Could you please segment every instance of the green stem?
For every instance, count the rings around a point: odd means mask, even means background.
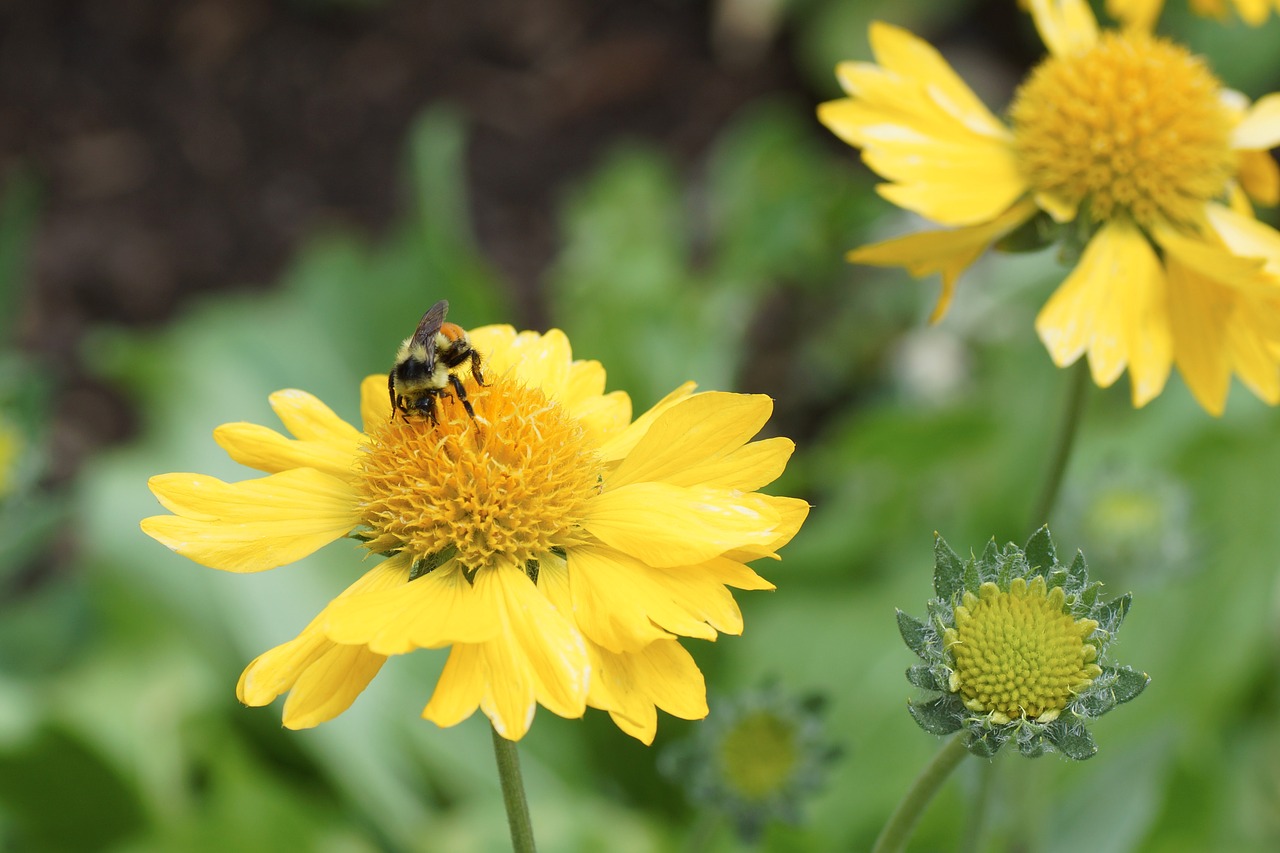
[[[512,841],[513,851],[517,853],[534,853],[535,847],[531,821],[520,769],[518,755],[515,743],[501,736],[495,729],[492,733],[495,754]]]
[[[923,769],[890,817],[875,844],[872,853],[892,853],[903,849],[922,813],[950,774],[968,753],[966,747],[967,733],[962,731],[948,740]]]
[[[1061,420],[1053,447],[1049,466],[1046,472],[1041,492],[1032,513],[1030,527],[1035,529],[1046,523],[1056,503],[1083,413],[1089,379],[1089,369],[1085,358],[1081,358],[1073,369]]]
[[[995,764],[992,760],[981,764],[977,786],[969,812],[969,817],[959,849],[960,853],[977,853],[980,849],[995,773]]]

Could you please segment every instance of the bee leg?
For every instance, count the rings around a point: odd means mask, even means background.
[[[438,418],[436,408],[436,398],[434,394],[426,394],[419,403],[419,408],[425,404],[425,410],[428,417],[433,426],[438,425]]]
[[[395,369],[388,373],[388,389],[391,406],[391,419],[394,420],[398,408],[399,408],[394,387]]]
[[[481,369],[481,357],[477,351],[473,350],[470,353],[470,361],[471,371],[478,384],[482,386],[487,384],[483,377]]]
[[[470,418],[475,422],[476,416],[472,405],[468,399],[464,388],[458,377],[450,373],[449,378],[455,394],[456,398],[461,402]]]

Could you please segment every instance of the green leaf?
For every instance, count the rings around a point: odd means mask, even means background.
[[[898,626],[902,637],[907,646],[922,659],[927,659],[926,652],[928,642],[934,633],[923,623],[915,619],[898,608],[897,613]]]
[[[963,589],[964,565],[960,558],[950,547],[940,534],[935,533],[935,546],[934,550],[935,560],[934,585],[936,596],[945,602],[952,603]]]
[[[1107,639],[1111,639],[1121,626],[1132,601],[1132,593],[1127,593],[1103,605],[1099,610],[1099,615],[1095,617],[1099,623],[1099,630],[1103,632]]]
[[[1057,565],[1056,552],[1047,525],[1039,528],[1029,539],[1024,548],[1027,561],[1038,573],[1048,577]]]
[[[944,735],[958,730],[963,725],[963,716],[959,709],[960,705],[953,697],[944,696],[924,703],[908,702],[908,709],[912,716],[920,727],[931,734]]]
[[[988,542],[982,553],[977,559],[977,571],[980,582],[994,582],[999,583],[1001,563],[999,549],[993,537]]]

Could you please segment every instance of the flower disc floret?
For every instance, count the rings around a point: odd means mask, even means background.
[[[581,426],[560,405],[548,400],[543,392],[503,377],[468,394],[477,416],[474,423],[461,406],[446,404],[438,425],[420,417],[395,417],[373,431],[359,463],[358,489],[361,519],[370,531],[366,546],[378,553],[406,553],[416,560],[428,560],[442,553],[451,552],[469,573],[500,564],[524,566],[556,549],[564,550],[583,541],[577,522],[587,501],[598,492],[603,463]]]
[[[1234,123],[1220,98],[1221,84],[1200,59],[1182,46],[1140,31],[1104,32],[1092,49],[1078,54],[1047,57],[1020,87],[1010,111],[1018,160],[1032,191],[1054,200],[1049,208],[1074,210],[1084,204],[1095,221],[1104,221],[1126,213],[1146,227],[1161,219],[1185,225],[1197,223],[1206,202],[1223,195],[1238,163],[1230,144],[1230,129]]]
[[[1006,592],[993,583],[983,583],[977,596],[965,591],[962,604],[954,609],[955,628],[946,630],[943,643],[955,658],[954,683],[970,711],[990,713],[1001,723],[1024,716],[1046,724],[1059,716],[1071,697],[1089,685],[1102,670],[1095,663],[1097,649],[1083,641],[1098,627],[1093,619],[1074,619],[1064,611],[1065,594],[1059,586],[1047,592],[1044,578],[1038,575],[1029,584],[1022,578],[1015,578]]]

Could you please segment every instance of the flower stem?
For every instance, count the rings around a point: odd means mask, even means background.
[[[962,731],[947,741],[920,773],[889,819],[877,840],[872,853],[892,853],[903,849],[915,825],[927,806],[949,775],[967,754],[966,743],[967,733]]]
[[[516,744],[500,735],[495,729],[492,733],[495,754],[501,786],[511,834],[513,851],[517,853],[534,853],[535,847],[531,821],[520,769]]]
[[[1030,528],[1035,529],[1046,523],[1056,503],[1084,409],[1085,391],[1089,383],[1089,369],[1085,358],[1081,358],[1073,369],[1059,426],[1049,465],[1044,478],[1042,488],[1030,520]]]

